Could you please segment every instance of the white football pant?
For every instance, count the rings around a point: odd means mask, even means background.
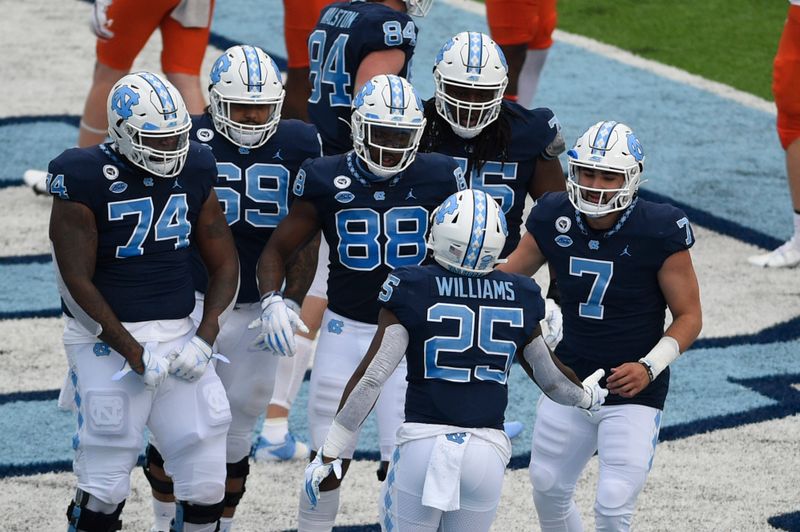
[[[542,532],[575,532],[584,530],[573,495],[578,477],[596,450],[599,458],[599,475],[594,508],[597,531],[629,531],[637,498],[644,485],[653,461],[661,418],[661,410],[646,406],[633,404],[604,406],[592,416],[577,408],[561,405],[542,395],[539,402],[533,435],[530,470],[534,501]]]

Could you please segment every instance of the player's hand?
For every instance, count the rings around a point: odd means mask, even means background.
[[[194,336],[180,348],[169,353],[166,358],[169,360],[169,373],[175,376],[186,380],[192,382],[202,377],[213,354],[212,347],[199,336]]]
[[[254,320],[247,328],[252,329],[261,326],[261,333],[257,336],[253,346],[260,349],[270,350],[277,354],[284,356],[293,356],[296,350],[294,335],[295,331],[308,332],[308,328],[299,317],[297,305],[289,300],[285,301],[279,291],[261,300],[262,313],[260,319]]]
[[[107,15],[107,11],[112,1],[113,0],[94,0],[91,22],[92,29],[96,36],[101,39],[110,39],[114,37],[114,33],[109,28],[113,22],[108,20]]]
[[[647,371],[641,363],[637,362],[628,362],[612,369],[606,384],[609,392],[625,398],[631,398],[635,396],[647,387],[650,383],[650,379]]]
[[[598,411],[608,395],[609,391],[601,387],[599,383],[605,373],[603,369],[599,369],[582,381],[585,394],[584,398],[578,405],[578,407],[586,410],[591,413]]]
[[[137,368],[142,367],[141,371],[134,371],[127,360],[122,369],[112,376],[112,381],[118,381],[130,372],[134,372],[141,377],[146,389],[153,391],[166,379],[168,375],[169,363],[165,358],[152,355],[145,347],[142,354],[141,363],[136,365]]]
[[[319,487],[321,482],[333,472],[337,479],[342,479],[342,460],[339,458],[327,463],[323,462],[323,449],[321,448],[312,462],[309,463],[305,470],[305,492],[310,502],[312,509],[316,507],[320,492]]]
[[[542,321],[542,335],[544,340],[550,349],[554,350],[563,337],[563,320],[560,306],[552,299],[549,298],[545,300],[545,317]]]

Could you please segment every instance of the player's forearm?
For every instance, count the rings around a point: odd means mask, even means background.
[[[287,262],[283,255],[268,242],[258,261],[257,270],[257,278],[259,291],[262,296],[267,293],[281,289],[285,275]]]
[[[523,355],[524,359],[530,366],[537,384],[547,396],[556,402],[570,406],[577,406],[584,400],[586,393],[583,386],[574,371],[560,363],[557,358],[553,357],[541,336],[537,336],[524,348]]]
[[[702,316],[699,310],[695,312],[684,313],[673,317],[673,321],[665,332],[665,336],[670,336],[676,340],[679,346],[680,352],[686,351],[696,339],[700,333],[702,328]]]
[[[289,299],[301,304],[305,296],[313,281],[316,272],[320,241],[321,236],[318,234],[298,252],[288,266],[284,291],[285,298]]]
[[[103,296],[92,282],[88,279],[71,278],[67,276],[63,278],[70,295],[83,312],[100,325],[102,331],[97,337],[125,358],[134,370],[141,368],[141,358],[143,350],[141,345],[124,327]]]
[[[234,255],[227,260],[213,272],[210,272],[208,287],[204,299],[202,320],[198,327],[196,334],[210,345],[214,343],[220,328],[220,316],[235,303],[239,287],[239,269],[238,258]]]

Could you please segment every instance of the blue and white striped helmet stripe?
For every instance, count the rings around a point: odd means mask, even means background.
[[[261,64],[260,60],[256,51],[252,46],[242,46],[247,64],[247,82],[248,92],[260,92],[263,84]]]
[[[482,33],[473,32],[469,32],[469,48],[467,69],[467,73],[471,73],[480,74],[482,65],[483,37]]]
[[[606,121],[601,126],[597,134],[591,144],[591,153],[594,154],[605,155],[610,135],[613,130],[618,123],[615,121]]]
[[[394,75],[386,75],[389,81],[391,92],[390,114],[398,114],[402,115],[404,112],[404,107],[405,97],[403,84],[400,78]]]
[[[478,263],[485,237],[487,224],[487,201],[485,192],[478,190],[473,190],[473,224],[468,248],[462,263],[465,268],[474,269]]]
[[[167,88],[158,77],[148,72],[143,72],[138,75],[151,85],[159,98],[163,113],[165,119],[177,119],[177,107],[172,97]]]

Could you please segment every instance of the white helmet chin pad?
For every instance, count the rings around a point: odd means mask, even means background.
[[[378,75],[368,81],[354,97],[351,119],[354,151],[367,167],[370,172],[381,179],[387,179],[404,170],[414,161],[426,122],[422,110],[422,103],[413,87],[403,78],[393,75]]]
[[[446,269],[465,276],[480,276],[490,273],[496,264],[502,262],[499,258],[504,246],[508,232],[505,216],[498,204],[491,196],[480,190],[467,189],[451,195],[435,210],[431,217],[431,229],[427,247],[432,250],[434,260]]]
[[[285,95],[280,72],[273,59],[258,47],[246,45],[237,45],[226,50],[215,62],[210,73],[209,108],[216,130],[237,146],[254,149],[264,145],[277,129],[280,119],[282,106]],[[258,123],[249,123],[233,120],[231,105],[250,105],[267,106],[267,113],[265,121]]]
[[[569,168],[566,186],[569,199],[576,209],[589,217],[601,217],[611,213],[624,210],[630,205],[640,186],[645,156],[640,142],[629,126],[613,121],[603,121],[595,124],[579,137],[574,147],[567,152],[569,160]],[[608,189],[588,187],[580,184],[580,167],[602,172],[611,172],[621,174],[625,178],[621,187]]]
[[[168,178],[176,176],[182,171],[189,149],[189,132],[191,128],[191,120],[180,93],[167,81],[150,72],[137,72],[123,77],[112,87],[107,102],[109,128],[108,132],[118,151],[133,164],[157,176]]]
[[[435,100],[437,113],[450,125],[455,133],[462,138],[468,139],[476,136],[487,126],[498,118],[502,104],[503,94],[508,81],[508,67],[503,53],[498,45],[487,35],[475,32],[463,32],[456,35],[445,43],[437,55],[434,66]]]

